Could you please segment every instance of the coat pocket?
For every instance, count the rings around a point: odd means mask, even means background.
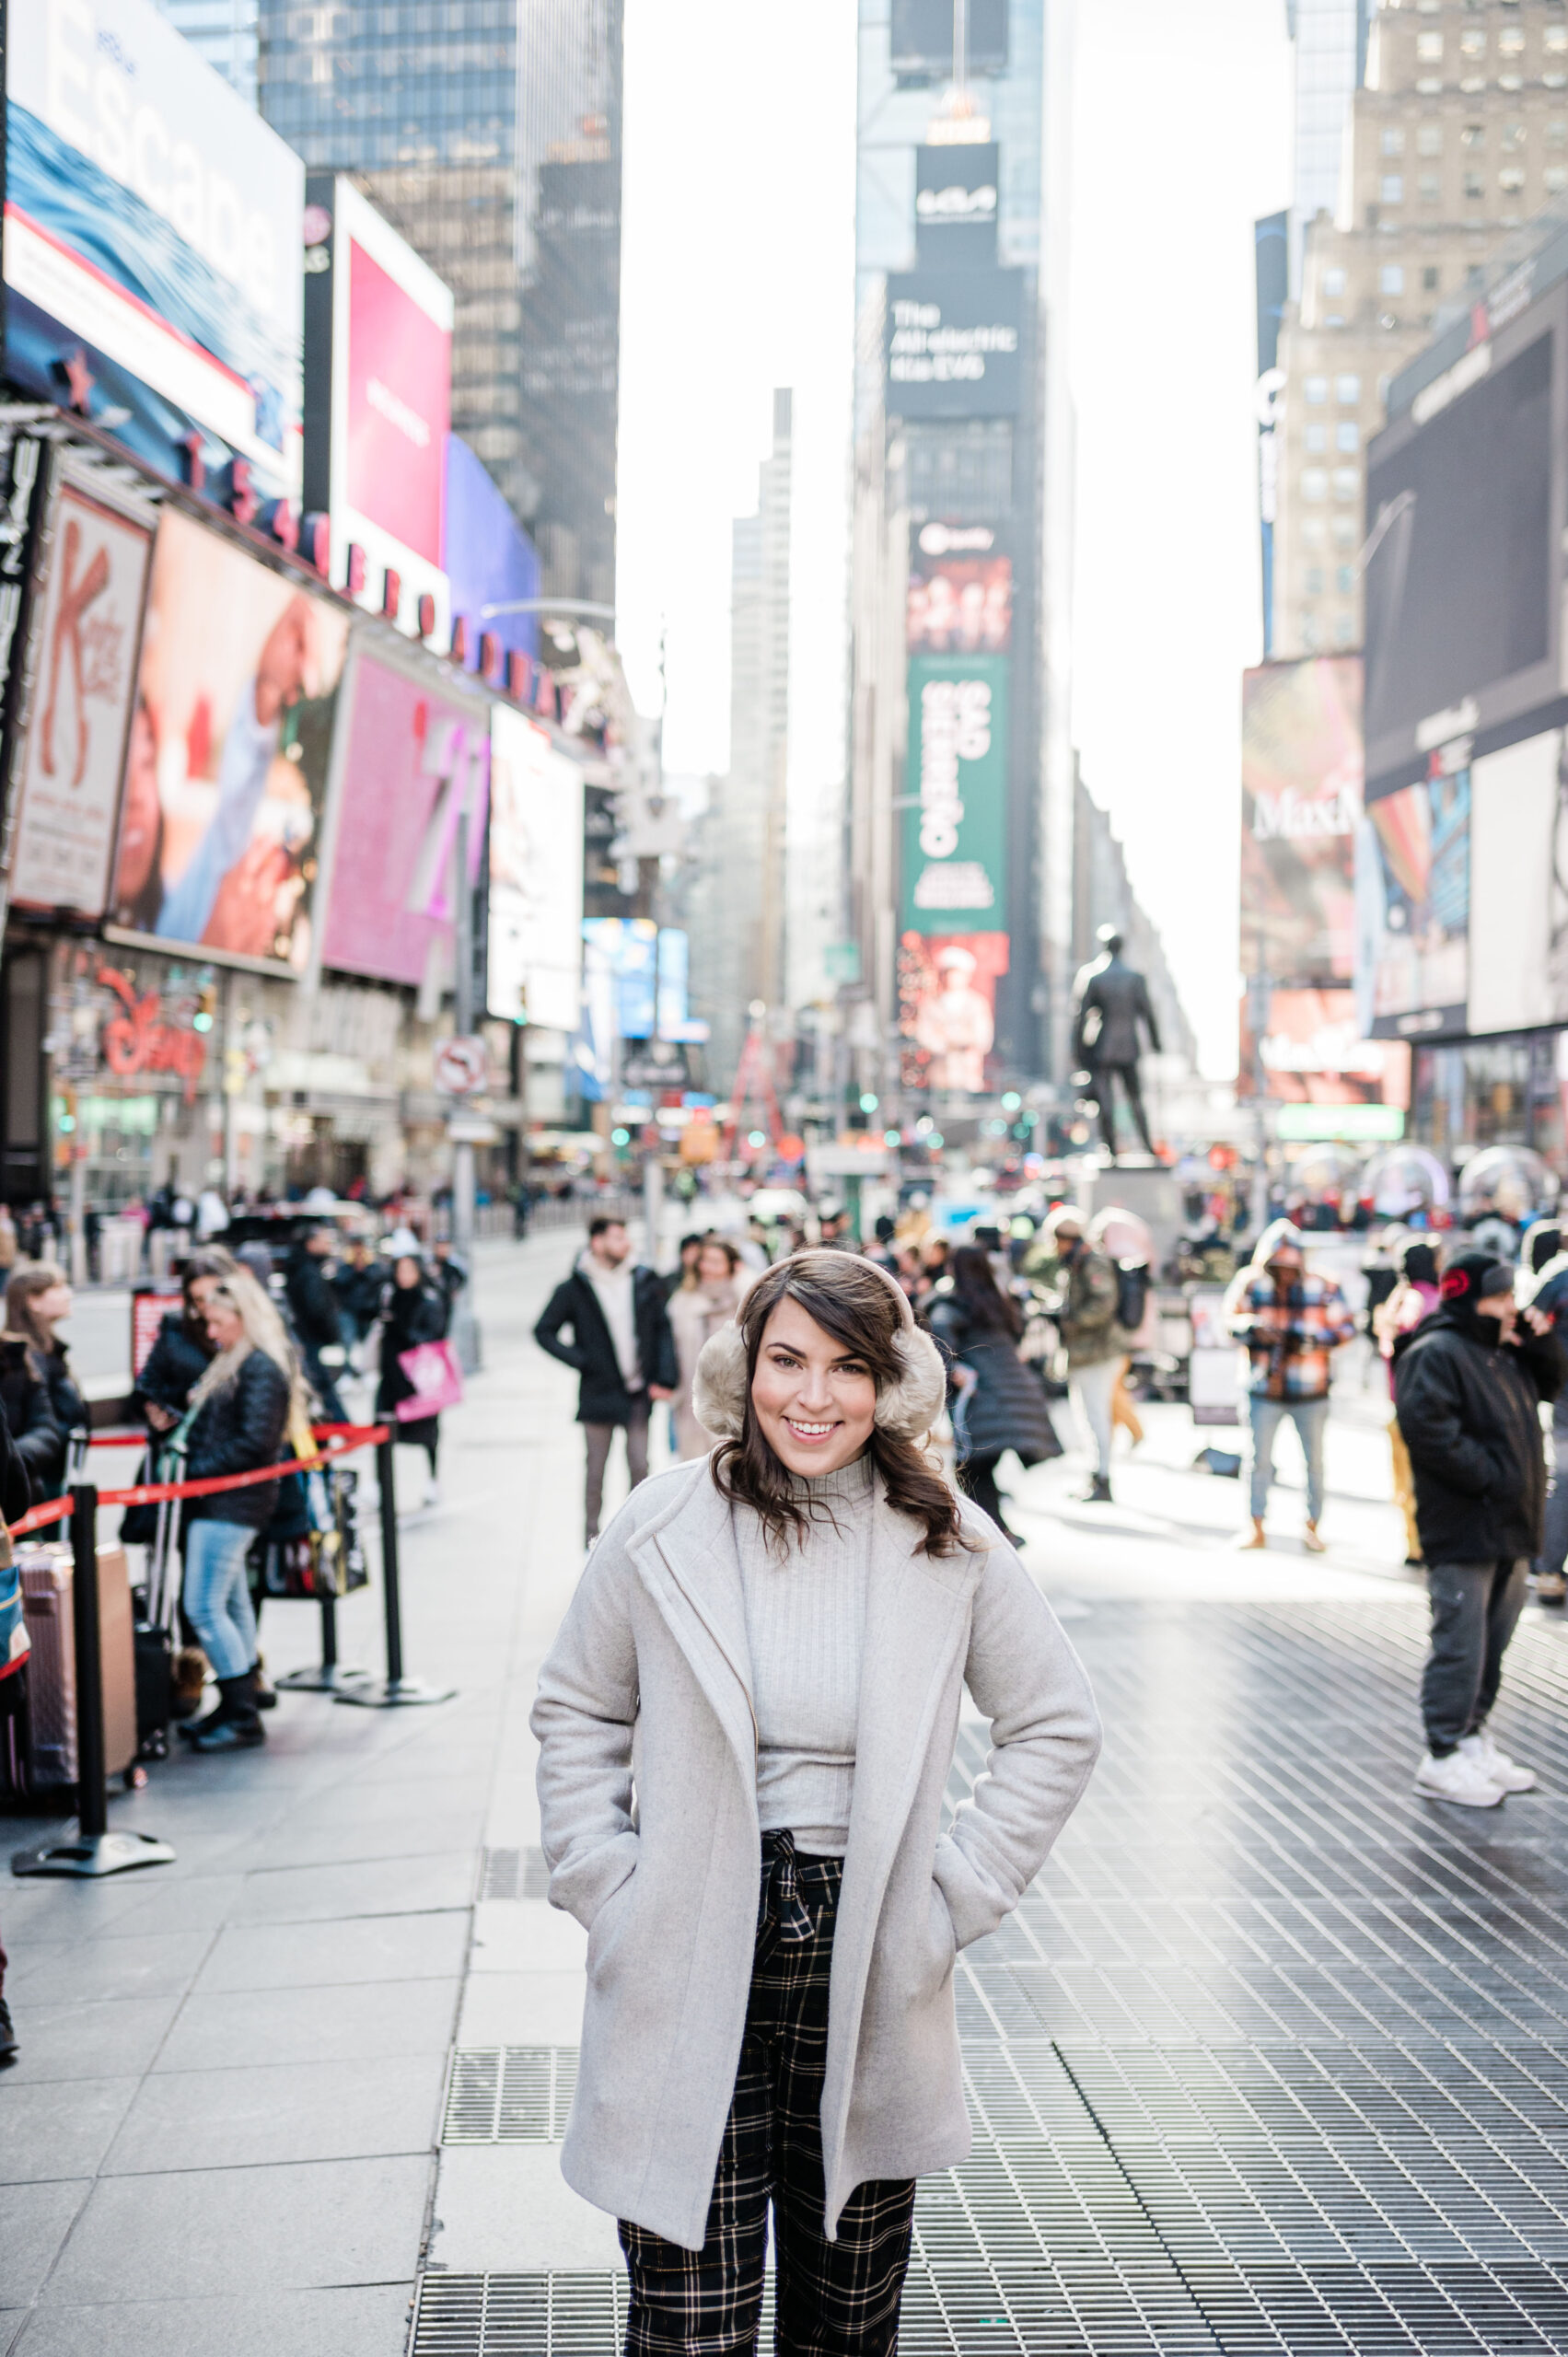
[[[957,1954],[957,1933],[949,1907],[938,1883],[931,1881],[926,1945],[917,1981],[917,1994],[928,1994],[939,1990],[952,1974]]]
[[[633,1912],[633,1898],[640,1870],[636,1869],[609,1895],[595,1914],[589,1929],[586,1961],[587,1977],[596,1987],[602,1986],[623,1946],[625,1925]]]

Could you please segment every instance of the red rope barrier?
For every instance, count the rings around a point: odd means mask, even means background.
[[[288,1474],[319,1469],[326,1457],[336,1457],[362,1446],[377,1445],[391,1436],[387,1424],[313,1426],[314,1436],[324,1443],[323,1454],[313,1459],[293,1457],[273,1465],[229,1475],[177,1482],[142,1484],[98,1492],[98,1504],[124,1506],[203,1497],[278,1480]],[[8,1527],[13,1539],[62,1519],[73,1512],[73,1500],[68,1497],[42,1503]]]

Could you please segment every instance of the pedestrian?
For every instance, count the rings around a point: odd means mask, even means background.
[[[395,1414],[399,1402],[414,1397],[415,1387],[401,1362],[403,1355],[423,1344],[442,1340],[448,1329],[449,1307],[447,1295],[426,1267],[422,1245],[411,1228],[395,1229],[386,1248],[392,1260],[391,1283],[384,1288],[381,1311],[380,1369],[376,1402],[377,1418],[390,1421],[395,1442],[423,1449],[428,1461],[423,1504],[428,1509],[440,1504],[438,1472],[439,1413],[400,1422]]]
[[[0,1279],[7,1276],[16,1264],[19,1250],[17,1230],[9,1206],[0,1202]]]
[[[579,1375],[577,1421],[585,1426],[585,1542],[591,1547],[599,1533],[604,1475],[615,1430],[623,1431],[630,1484],[634,1489],[647,1475],[650,1402],[672,1398],[679,1383],[679,1364],[661,1281],[653,1269],[630,1263],[631,1241],[624,1221],[604,1213],[590,1221],[587,1242],[569,1276],[555,1290],[533,1332],[539,1346]],[[561,1339],[569,1328],[573,1340]]]
[[[1236,1275],[1225,1300],[1228,1332],[1248,1349],[1249,1360],[1248,1403],[1253,1447],[1250,1490],[1250,1529],[1240,1543],[1245,1550],[1266,1548],[1265,1521],[1275,1440],[1280,1422],[1288,1417],[1296,1430],[1306,1463],[1307,1499],[1303,1544],[1309,1553],[1325,1551],[1319,1526],[1324,1502],[1324,1446],[1333,1352],[1353,1337],[1354,1321],[1335,1282],[1307,1271],[1302,1234],[1291,1222],[1280,1218],[1263,1229],[1249,1262]]]
[[[675,1293],[691,1281],[696,1265],[697,1258],[704,1241],[703,1234],[695,1232],[680,1237],[676,1266],[660,1279],[667,1301],[673,1298]]]
[[[1500,1688],[1503,1659],[1526,1598],[1528,1562],[1542,1548],[1546,1478],[1539,1408],[1558,1397],[1568,1376],[1568,1357],[1547,1313],[1533,1306],[1516,1311],[1513,1268],[1487,1252],[1466,1250],[1450,1260],[1442,1273],[1438,1308],[1393,1346],[1397,1412],[1414,1475],[1417,1521],[1432,1605],[1431,1647],[1423,1675],[1422,1703],[1427,1747],[1414,1780],[1417,1792],[1471,1806],[1493,1806],[1508,1793],[1534,1789],[1536,1773],[1508,1759],[1490,1733],[1489,1719]]]
[[[88,1411],[70,1371],[68,1351],[55,1330],[73,1315],[73,1293],[64,1271],[56,1264],[44,1261],[13,1273],[6,1288],[6,1330],[0,1345],[7,1354],[19,1348],[29,1375],[42,1383],[57,1445],[47,1464],[39,1468],[41,1496],[61,1495],[66,1480],[69,1435],[88,1426]]]
[[[987,1519],[956,1497],[923,1449],[945,1398],[940,1357],[897,1287],[870,1263],[828,1248],[781,1260],[703,1352],[695,1405],[722,1445],[708,1460],[667,1470],[623,1506],[587,1569],[542,1672],[532,1720],[550,1899],[588,1927],[587,2007],[562,2171],[578,2193],[618,2217],[631,2282],[627,2352],[754,2351],[772,2205],[780,2350],[882,2357],[895,2350],[917,2177],[961,2163],[970,2146],[953,2003],[955,1952],[997,1929],[1032,1881],[1087,1782],[1099,1737],[1087,1682],[1040,1591]],[[991,1726],[989,1772],[941,1831],[964,1686]]]
[[[1415,1510],[1415,1492],[1409,1454],[1400,1430],[1395,1396],[1394,1351],[1399,1336],[1415,1327],[1438,1306],[1439,1274],[1436,1254],[1430,1243],[1417,1236],[1405,1238],[1395,1252],[1392,1287],[1370,1310],[1372,1336],[1386,1367],[1390,1400],[1389,1438],[1394,1500],[1404,1520],[1407,1568],[1424,1568]]]
[[[1544,1537],[1537,1571],[1535,1592],[1538,1603],[1559,1608],[1568,1597],[1568,1405],[1567,1386],[1553,1400],[1552,1446],[1553,1470],[1545,1510]],[[1531,1227],[1525,1241],[1528,1273],[1516,1283],[1516,1295],[1551,1320],[1554,1331],[1562,1334],[1568,1307],[1568,1251],[1564,1251],[1562,1228],[1555,1222],[1541,1221]]]
[[[669,1298],[668,1312],[679,1374],[671,1407],[677,1457],[683,1461],[709,1453],[716,1439],[701,1424],[692,1403],[692,1384],[700,1353],[711,1335],[736,1318],[750,1280],[734,1243],[712,1233],[702,1239],[687,1279]]]
[[[432,1248],[430,1272],[446,1297],[448,1314],[448,1330],[459,1295],[469,1285],[470,1273],[468,1261],[448,1238],[437,1238]]]
[[[346,1424],[348,1417],[337,1386],[347,1363],[342,1305],[333,1283],[337,1237],[328,1224],[317,1221],[307,1226],[292,1245],[285,1268],[284,1283],[289,1315],[306,1376],[319,1401],[325,1422]]]
[[[1116,1333],[1117,1275],[1109,1257],[1089,1243],[1082,1216],[1073,1205],[1063,1202],[1050,1213],[1026,1264],[1026,1273],[1046,1285],[1053,1297],[1052,1312],[1067,1358],[1069,1392],[1075,1412],[1095,1454],[1095,1469],[1087,1490],[1078,1494],[1080,1503],[1109,1504],[1113,1393],[1124,1352]]]
[[[331,1280],[345,1330],[355,1344],[365,1340],[378,1318],[386,1280],[384,1268],[377,1258],[369,1237],[358,1232],[348,1239]]]
[[[192,1390],[184,1478],[196,1481],[277,1464],[288,1432],[309,1423],[303,1383],[277,1309],[250,1271],[237,1265],[209,1288],[205,1321],[212,1356]],[[221,1700],[215,1713],[180,1728],[198,1752],[224,1751],[261,1745],[265,1736],[257,1701],[258,1656],[257,1630],[248,1575],[248,1560],[253,1541],[272,1519],[279,1501],[279,1482],[271,1480],[192,1499],[185,1508],[183,1607],[216,1677]]]
[[[230,1223],[230,1213],[222,1193],[216,1187],[209,1185],[201,1190],[196,1201],[194,1225],[196,1241],[201,1245],[213,1241],[227,1230]]]
[[[1144,1220],[1118,1206],[1109,1206],[1094,1217],[1087,1232],[1091,1246],[1104,1252],[1113,1264],[1118,1283],[1114,1331],[1121,1353],[1111,1397],[1111,1427],[1124,1429],[1134,1450],[1145,1437],[1129,1385],[1133,1354],[1154,1350],[1158,1333],[1158,1316],[1154,1283],[1154,1241]]]
[[[1012,1546],[1023,1543],[1006,1524],[995,1475],[1001,1457],[1010,1449],[1025,1469],[1062,1454],[1038,1375],[1021,1362],[1017,1346],[1024,1329],[1020,1306],[997,1283],[990,1254],[977,1246],[964,1246],[952,1254],[949,1271],[925,1306],[924,1319],[947,1355],[958,1488],[985,1512]]]
[[[33,1499],[29,1473],[3,1416],[0,1416],[0,1516],[8,1524],[17,1522],[28,1510]],[[0,2066],[14,2062],[19,2050],[19,2043],[4,1987],[7,1961],[4,1945],[0,1941]],[[6,1691],[6,1682],[0,1682],[0,1693],[8,1707],[16,1703],[16,1694]]]

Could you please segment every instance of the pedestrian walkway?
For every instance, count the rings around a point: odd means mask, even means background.
[[[1375,1411],[1349,1397],[1330,1439],[1327,1559],[1299,1553],[1300,1496],[1283,1495],[1276,1550],[1237,1557],[1237,1486],[1191,1469],[1200,1438],[1179,1410],[1157,1411],[1109,1510],[1069,1502],[1081,1465],[1044,1467],[1017,1484],[1015,1518],[1097,1686],[1108,1734],[1100,1768],[1048,1870],[1011,1923],[962,1958],[957,1982],[976,2142],[965,2166],[923,2184],[900,2348],[907,2357],[1051,2352],[1548,2352],[1568,2343],[1568,1639],[1532,1607],[1516,1644],[1499,1732],[1548,1788],[1475,1815],[1418,1802],[1411,1792],[1425,1598],[1402,1572]],[[624,2296],[612,2226],[561,2185],[557,2158],[575,2062],[585,1942],[544,1900],[526,1717],[535,1673],[576,1573],[580,1468],[571,1379],[528,1346],[526,1329],[571,1239],[488,1249],[478,1291],[489,1369],[450,1426],[446,1508],[410,1525],[404,1549],[411,1667],[461,1689],[454,1704],[383,1715],[285,1696],[265,1755],[172,1762],[113,1816],[174,1839],[179,1864],[101,1888],[0,1885],[23,2059],[0,2083],[0,2350],[34,2357],[611,2357]],[[275,1661],[308,1654],[313,1613],[285,1607],[263,1633]],[[374,1598],[345,1608],[345,1656],[375,1661]],[[983,1767],[983,1730],[965,1724],[954,1799]],[[7,1847],[37,1838],[37,1820],[0,1828]]]

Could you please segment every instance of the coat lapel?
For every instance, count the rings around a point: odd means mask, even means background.
[[[640,1533],[628,1550],[646,1588],[693,1672],[729,1741],[755,1812],[757,1739],[752,1693],[752,1677],[738,1563],[728,1502],[716,1491],[705,1460],[671,1508]]]

